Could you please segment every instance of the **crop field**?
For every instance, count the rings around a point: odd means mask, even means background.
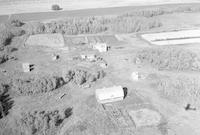
[[[123,2],[118,0],[98,1],[87,0],[83,2],[76,0],[72,2],[60,0],[56,1],[50,0],[49,6],[44,0],[38,8],[38,13],[27,13],[11,15],[9,19],[3,18],[0,25],[0,135],[200,135],[200,48],[199,44],[200,40],[200,4],[180,4],[148,6],[140,6],[139,3],[146,2],[146,4],[159,4],[161,0],[141,1],[134,1],[130,0]],[[30,11],[39,2],[39,0],[17,1],[12,0],[8,1],[0,0],[0,12],[10,3],[15,3],[17,9],[20,4],[24,2],[24,5],[34,3],[32,8],[27,7],[19,12]],[[85,8],[93,8],[97,7],[100,9],[91,9],[71,11],[59,11],[47,12],[52,3],[63,3],[69,3],[65,6],[62,6],[63,10]],[[105,8],[111,6],[123,6],[129,5],[129,7]],[[11,14],[9,7],[5,12],[0,14]],[[164,0],[163,3],[174,3],[175,1]],[[102,98],[98,98],[98,93],[101,93]],[[131,7],[131,5],[138,3],[137,6]],[[184,0],[176,2],[189,2]],[[102,104],[101,101],[110,102]],[[46,11],[42,13],[39,11]]]

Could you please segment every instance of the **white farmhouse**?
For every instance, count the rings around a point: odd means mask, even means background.
[[[124,99],[124,91],[122,87],[123,86],[113,86],[113,87],[98,89],[96,89],[96,93],[94,94],[96,94],[96,98],[99,103],[103,104],[117,101],[120,101]]]

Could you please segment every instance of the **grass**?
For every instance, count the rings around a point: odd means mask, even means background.
[[[198,77],[191,77],[184,75],[179,75],[179,76],[167,78],[157,80],[157,87],[163,96],[171,100],[180,105],[185,106],[188,104],[190,104],[195,107],[200,107],[200,78]]]
[[[184,71],[200,71],[200,60],[199,56],[195,53],[191,51],[177,48],[169,47],[164,47],[160,48],[155,47],[151,48],[145,48],[137,52],[136,57],[134,58],[141,60],[139,61],[145,65],[149,65],[160,70],[165,70]]]

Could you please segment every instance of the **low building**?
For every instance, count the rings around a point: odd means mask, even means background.
[[[23,63],[22,66],[24,72],[30,72],[31,70],[30,64],[28,63]]]
[[[147,76],[147,74],[139,72],[132,72],[131,77],[131,78],[133,81],[144,80]]]
[[[123,86],[113,86],[113,87],[98,89],[96,89],[96,93],[94,94],[96,94],[96,98],[99,103],[103,104],[113,102],[120,101],[124,99],[124,91],[122,87]]]
[[[88,54],[86,57],[88,61],[92,62],[96,61],[96,55],[94,54]]]
[[[106,43],[95,43],[97,44],[93,44],[92,47],[94,49],[98,50],[100,52],[107,52],[108,51],[108,47]]]
[[[139,79],[139,73],[137,72],[132,72],[131,77],[132,80],[134,81],[138,81]]]

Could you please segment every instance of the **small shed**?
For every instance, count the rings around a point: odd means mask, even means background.
[[[133,81],[144,80],[147,76],[147,74],[146,73],[136,72],[132,72],[131,77],[131,78]]]
[[[113,86],[113,87],[98,89],[96,89],[96,93],[94,94],[96,94],[96,98],[99,103],[103,104],[113,102],[120,101],[124,99],[124,92],[122,86]]]
[[[93,49],[95,49],[99,51],[100,52],[107,52],[108,51],[108,47],[106,43],[97,43],[93,45]]]
[[[139,73],[137,72],[132,72],[131,77],[132,80],[134,81],[138,81],[139,79]]]

